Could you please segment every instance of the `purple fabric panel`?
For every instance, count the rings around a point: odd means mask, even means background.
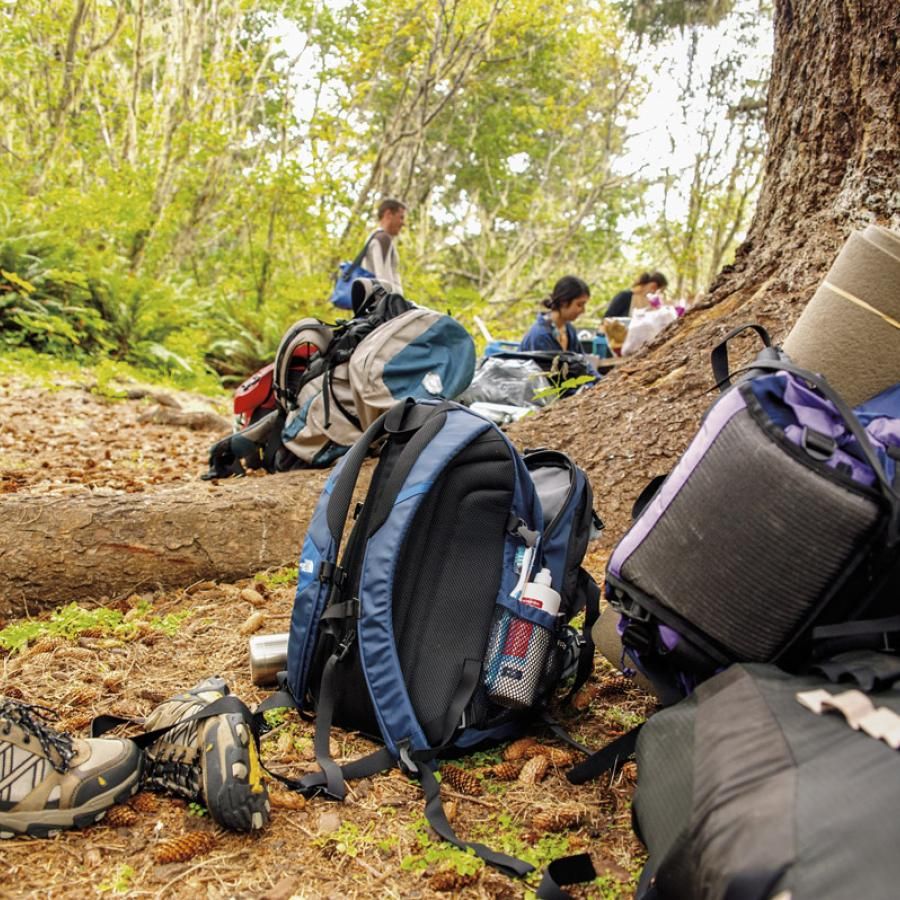
[[[667,650],[671,651],[679,644],[681,637],[677,631],[667,626],[659,624],[658,628],[659,634],[663,644]]]
[[[870,465],[841,448],[858,443],[831,402],[805,385],[795,376],[789,373],[777,373],[785,381],[784,402],[798,423],[785,427],[784,434],[793,444],[802,445],[803,428],[807,427],[837,440],[838,448],[825,464],[832,468],[842,465],[848,466],[853,480],[862,485],[869,486],[875,485],[876,479]],[[886,461],[886,448],[891,445],[900,447],[900,420],[887,417],[871,419],[865,430],[874,448],[882,460]]]
[[[690,445],[653,499],[615,548],[609,562],[609,570],[617,577],[621,577],[622,566],[650,532],[658,520],[681,489],[703,457],[707,449],[731,418],[746,407],[745,401],[738,390],[732,389],[713,406]]]
[[[866,430],[870,438],[886,447],[891,446],[900,447],[900,418],[892,418],[882,417],[873,419],[866,428]]]
[[[862,485],[872,486],[876,480],[871,468],[868,464],[841,449],[839,440],[839,445],[835,452],[823,463],[833,469],[842,464],[849,467],[851,479]],[[796,425],[789,425],[784,430],[785,436],[793,443],[799,446],[802,444],[803,428]],[[839,437],[831,432],[823,432],[834,437]],[[816,428],[817,432],[822,430]]]

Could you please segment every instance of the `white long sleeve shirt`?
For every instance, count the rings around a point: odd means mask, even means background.
[[[399,256],[393,240],[387,232],[379,228],[374,233],[362,262],[362,266],[374,274],[377,279],[385,283],[398,293],[403,292],[399,272]]]

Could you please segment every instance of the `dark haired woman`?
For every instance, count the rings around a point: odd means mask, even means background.
[[[613,297],[605,313],[605,317],[627,317],[631,315],[632,310],[648,305],[647,296],[658,292],[667,286],[667,280],[663,274],[658,272],[645,272],[641,274],[630,290],[623,290]]]
[[[539,313],[536,321],[520,342],[520,351],[569,351],[579,353],[583,351],[572,322],[583,313],[590,294],[589,286],[580,278],[569,275],[558,280],[550,296],[542,302],[548,311]]]

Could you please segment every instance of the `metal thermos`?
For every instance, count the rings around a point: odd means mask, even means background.
[[[275,684],[278,672],[285,670],[287,662],[288,633],[273,634],[252,636],[249,641],[249,650],[251,677],[253,683],[259,686]]]

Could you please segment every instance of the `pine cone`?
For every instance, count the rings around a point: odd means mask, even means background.
[[[634,687],[634,680],[624,675],[609,675],[603,679],[596,692],[596,696],[606,696],[616,694],[624,693],[630,690]]]
[[[34,655],[53,652],[54,650],[67,644],[66,638],[60,636],[44,637],[33,645],[28,652],[28,655]]]
[[[124,683],[125,679],[122,675],[116,674],[103,678],[102,683],[105,691],[118,692]]]
[[[265,624],[265,615],[258,611],[251,614],[238,628],[239,633],[243,636],[247,636],[256,632]]]
[[[527,754],[527,749],[536,744],[535,738],[525,737],[517,740],[506,747],[503,756],[506,761],[512,761],[525,758]]]
[[[67,718],[60,723],[60,730],[68,733],[77,732],[81,730],[90,724],[94,717],[92,714],[77,714]]]
[[[0,695],[13,699],[25,699],[25,694],[21,689],[13,685],[10,685],[0,689]]]
[[[586,820],[586,814],[583,809],[562,807],[554,810],[547,810],[535,814],[532,820],[532,828],[540,832],[560,832],[580,825]]]
[[[507,781],[511,781],[516,779],[521,771],[525,763],[523,759],[513,761],[505,761],[488,768],[484,770],[498,780]]]
[[[95,688],[85,685],[80,685],[66,698],[66,702],[69,706],[76,707],[87,706],[93,703],[99,698],[100,694]]]
[[[216,844],[216,837],[209,832],[197,831],[165,841],[156,847],[154,856],[157,863],[162,864],[185,862],[195,857],[209,852]]]
[[[574,758],[571,752],[560,748],[548,746],[540,744],[535,744],[531,747],[527,748],[526,753],[527,758],[532,758],[536,756],[545,756],[552,765],[560,767],[570,765]]]
[[[291,810],[301,810],[305,808],[306,800],[302,795],[288,790],[270,790],[268,796],[272,808]]]
[[[129,806],[138,812],[142,813],[153,814],[159,809],[159,800],[154,794],[144,791],[133,796],[128,802]]]
[[[534,756],[525,764],[519,775],[519,781],[524,784],[529,785],[533,785],[543,780],[549,769],[550,764],[547,756]]]
[[[148,625],[143,625],[140,629],[137,639],[142,643],[151,646],[165,639],[167,636],[164,632],[157,630]]]
[[[294,745],[295,739],[294,734],[290,731],[286,730],[279,733],[276,748],[276,752],[279,757],[286,757],[284,756],[296,757],[295,747]]]
[[[477,882],[479,873],[461,874],[454,869],[443,869],[433,874],[429,880],[429,885],[434,891],[449,892],[457,891],[472,885]]]
[[[109,630],[101,626],[92,626],[79,631],[78,633],[78,637],[91,638],[99,638],[108,636]]]
[[[571,705],[577,712],[584,712],[590,707],[595,695],[595,689],[590,685],[584,685],[571,699]]]
[[[139,817],[133,808],[119,805],[121,806],[114,806],[107,811],[103,821],[103,823],[112,828],[130,827],[138,821]]]
[[[442,781],[461,793],[470,796],[480,796],[483,792],[482,787],[478,779],[472,772],[453,765],[446,765],[441,768]]]

